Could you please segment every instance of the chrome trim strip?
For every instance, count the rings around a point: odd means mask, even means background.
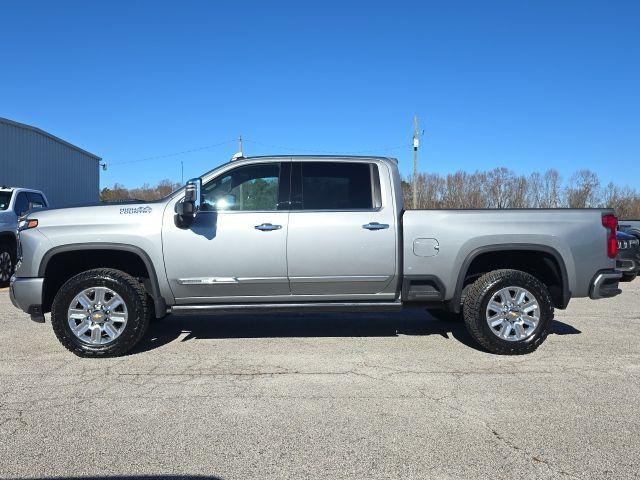
[[[382,282],[386,281],[391,277],[387,276],[316,276],[312,277],[290,277],[290,281],[293,283],[312,283],[335,282]]]
[[[203,285],[226,284],[253,283],[285,283],[289,280],[285,277],[194,277],[192,278],[186,278],[178,279],[177,282],[182,285]]]

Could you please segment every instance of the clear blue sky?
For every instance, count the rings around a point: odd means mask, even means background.
[[[39,127],[103,157],[110,167],[101,177],[102,186],[118,181],[130,187],[167,178],[180,180],[180,160],[184,161],[185,177],[194,176],[227,160],[236,151],[235,143],[159,160],[116,165],[123,162],[201,147],[236,138],[241,133],[248,139],[285,148],[246,143],[245,154],[308,153],[307,150],[347,152],[366,150],[398,157],[404,174],[410,171],[412,149],[382,150],[410,142],[412,115],[418,114],[426,130],[421,157],[421,169],[439,172],[509,167],[520,173],[555,167],[565,176],[580,167],[595,170],[604,179],[640,188],[640,1],[594,1],[336,2],[206,1],[146,2],[36,2],[8,0],[0,2],[0,115]]]

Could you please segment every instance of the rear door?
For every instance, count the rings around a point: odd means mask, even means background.
[[[396,268],[396,229],[394,212],[391,205],[383,205],[378,164],[374,162],[358,161],[347,162],[325,161],[304,161],[292,163],[291,208],[287,247],[288,269],[291,294],[298,295],[339,296],[346,298],[350,295],[374,295],[384,290],[393,278]]]

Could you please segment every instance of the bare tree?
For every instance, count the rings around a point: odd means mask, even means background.
[[[542,198],[540,206],[542,208],[557,208],[563,206],[562,190],[562,180],[560,175],[556,169],[548,169],[543,176],[543,185]]]
[[[600,183],[596,173],[586,169],[583,169],[572,175],[569,185],[566,189],[567,200],[569,208],[583,208],[594,207],[598,205]]]

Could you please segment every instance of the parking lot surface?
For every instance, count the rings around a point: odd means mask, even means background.
[[[225,479],[333,478],[337,479],[578,478],[616,479],[639,478],[640,462],[640,281],[623,285],[624,295],[603,301],[573,300],[567,311],[557,311],[552,333],[536,353],[518,357],[497,356],[477,350],[461,324],[437,321],[418,309],[396,314],[169,317],[153,324],[148,336],[132,355],[113,359],[81,359],[61,348],[48,324],[37,324],[11,306],[6,289],[0,293],[0,478],[50,477],[197,476]]]

